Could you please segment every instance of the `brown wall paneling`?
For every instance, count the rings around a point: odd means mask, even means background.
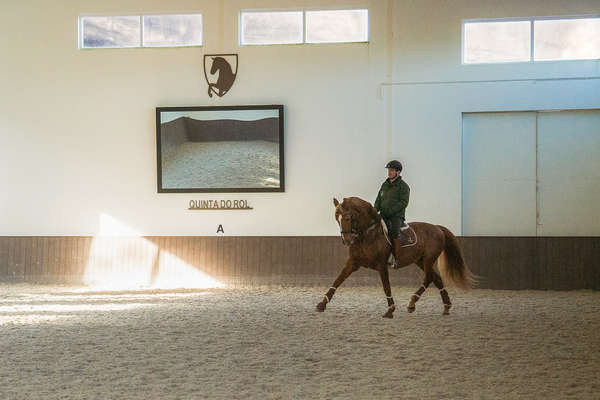
[[[70,260],[70,237],[64,237],[58,242],[60,243],[59,264],[59,275],[64,277],[68,276],[68,267]]]
[[[245,279],[248,284],[255,284],[258,270],[259,260],[258,261],[259,238],[255,237],[249,237],[244,241],[246,244],[247,259],[246,264],[246,272]]]
[[[17,280],[18,278],[16,275],[15,263],[14,258],[15,260],[14,252],[15,254],[15,240],[17,240],[13,237],[9,237],[8,239],[7,262],[6,260],[7,266],[7,275],[12,279]]]
[[[211,246],[209,247],[210,261],[210,271],[211,271],[210,275],[218,280],[219,280],[219,276],[220,272],[219,267],[219,258],[220,242],[218,237],[210,238]]]
[[[8,279],[9,274],[8,273],[8,251],[9,245],[7,237],[0,237],[0,277],[4,277],[4,279]]]
[[[193,267],[193,264],[190,255],[190,249],[191,251],[189,236],[180,237],[178,241],[178,251],[177,255],[178,259],[182,261],[183,263]],[[178,268],[176,273],[181,273],[180,268]]]
[[[277,285],[282,284],[330,286],[343,267],[349,251],[337,237],[146,237],[142,238],[106,237],[18,237],[2,236],[0,240],[0,280],[8,282],[81,283],[88,271],[94,276],[105,276],[114,279],[121,274],[143,274],[141,281],[153,284],[159,274],[178,274],[182,271],[178,264],[182,262],[224,283],[239,285],[264,284]],[[598,257],[600,250],[600,237],[459,237],[467,265],[481,278],[479,287],[498,289],[600,289],[600,268]],[[390,271],[392,285],[419,286],[423,274],[415,265],[396,271]],[[374,270],[362,269],[352,275],[343,285],[381,285],[379,276]]]
[[[284,283],[287,270],[287,266],[285,254],[285,241],[280,237],[272,237],[270,241],[272,243],[271,252],[271,256],[269,262],[271,266],[271,273],[269,277],[269,284]]]
[[[195,237],[190,237],[189,242],[191,249],[190,261],[189,264],[194,267],[198,269],[200,272],[204,273],[200,259],[201,243],[201,238]]]

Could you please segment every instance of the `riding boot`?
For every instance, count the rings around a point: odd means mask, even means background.
[[[403,245],[406,244],[407,236],[404,232],[403,230],[399,229],[396,239],[398,242],[397,246],[396,244],[394,245],[398,247],[398,248]]]
[[[392,251],[393,257],[393,264],[392,268],[394,269],[398,269],[402,266],[398,264],[397,257],[398,252],[401,247],[401,243],[400,239],[397,238],[392,241],[393,245]]]

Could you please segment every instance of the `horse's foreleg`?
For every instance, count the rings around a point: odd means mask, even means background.
[[[379,271],[381,280],[383,285],[383,288],[387,298],[388,305],[388,309],[383,316],[385,318],[393,318],[393,313],[395,310],[395,306],[393,298],[391,293],[391,289],[389,279],[389,275],[387,265],[383,265]]]
[[[348,258],[344,267],[332,285],[324,296],[322,301],[318,303],[316,307],[317,311],[322,312],[326,309],[326,305],[330,302],[335,292],[340,285],[354,272],[355,268],[351,260]]]

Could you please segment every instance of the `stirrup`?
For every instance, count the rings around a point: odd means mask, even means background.
[[[387,263],[388,268],[392,268],[397,269],[393,267],[396,265],[396,261],[394,256],[393,253],[391,253],[386,263]]]

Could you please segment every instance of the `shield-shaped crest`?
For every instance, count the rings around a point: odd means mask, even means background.
[[[220,97],[224,96],[232,86],[237,75],[238,65],[238,54],[206,54],[204,57],[204,72],[206,80],[208,84],[208,94],[210,98],[215,94]]]

